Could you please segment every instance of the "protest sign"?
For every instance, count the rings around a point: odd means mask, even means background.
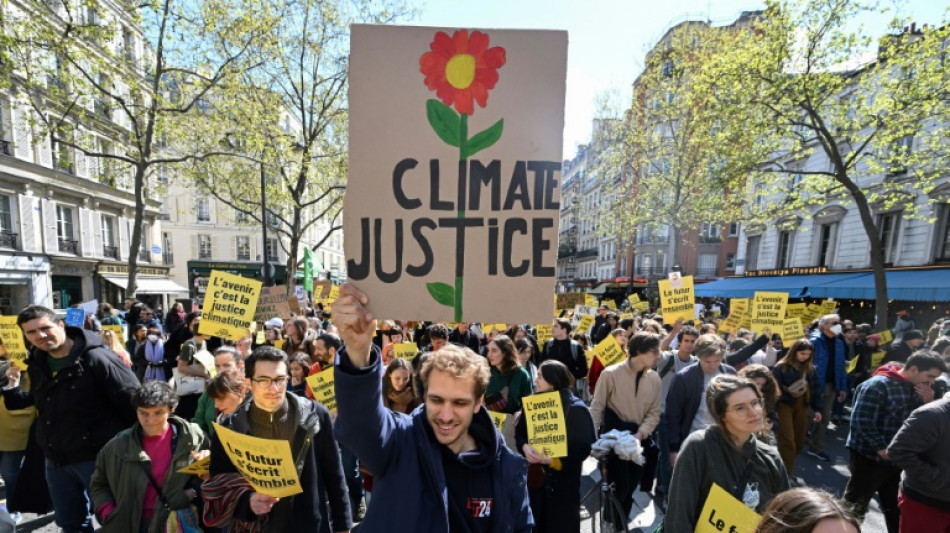
[[[301,310],[300,303],[298,299],[295,295],[287,297],[286,301],[291,313],[294,315],[301,315]]]
[[[649,310],[649,302],[643,301],[637,303],[632,305],[633,309],[635,309],[642,312],[645,312]]]
[[[617,309],[616,304],[613,299],[605,299],[601,301],[601,305],[606,305],[608,309],[612,310],[616,310]]]
[[[238,340],[249,334],[250,325],[253,321],[262,283],[258,281],[229,273],[212,270],[206,292],[206,299],[203,304],[198,333],[234,340]]]
[[[762,517],[733,496],[717,484],[713,482],[693,533],[754,533]]]
[[[890,343],[893,341],[893,334],[891,330],[885,330],[875,333],[880,336],[880,340],[879,345],[882,345]]]
[[[491,417],[494,424],[498,431],[503,431],[503,426],[508,415],[505,413],[493,411],[487,411]]]
[[[17,325],[17,316],[0,316],[0,339],[1,337],[8,357],[12,363],[23,371],[27,370],[26,358],[28,354],[23,337],[21,328]]]
[[[291,452],[290,444],[287,440],[265,439],[242,434],[214,423],[215,433],[228,457],[237,470],[256,492],[277,498],[291,496],[302,492],[299,480]]]
[[[567,453],[566,421],[559,391],[533,395],[522,398],[525,419],[527,423],[528,437],[528,444],[538,451],[551,458],[565,457]]]
[[[609,366],[623,361],[627,356],[620,344],[616,340],[613,335],[607,335],[604,339],[593,348],[594,352],[605,368]]]
[[[198,350],[193,356],[209,373],[210,377],[214,378],[217,373],[213,355],[208,350]]]
[[[835,313],[838,306],[837,302],[833,300],[826,300],[821,303],[821,316]]]
[[[775,332],[780,334],[783,341],[786,345],[790,345],[791,343],[803,338],[804,336],[804,332],[800,318],[785,318],[782,330]]]
[[[82,328],[83,326],[85,315],[85,311],[80,308],[70,308],[66,310],[66,315],[65,324],[69,326]]]
[[[123,334],[122,326],[118,324],[113,324],[109,325],[102,325],[102,331],[113,331],[117,336],[120,341],[124,339]]]
[[[622,320],[629,319],[633,320],[635,318],[635,314],[633,313],[623,313],[619,315],[619,318],[622,322]]]
[[[750,315],[746,311],[739,312],[741,311],[730,310],[729,316],[719,324],[719,329],[724,332],[729,333],[736,333],[742,327],[744,322],[749,319]]]
[[[674,288],[671,280],[659,280],[658,283],[660,293],[661,307],[661,313],[663,317],[664,323],[673,324],[676,320],[681,319],[685,321],[693,319],[695,311],[695,296],[693,280],[693,276],[677,277],[677,283],[681,288]]]
[[[641,301],[638,293],[630,293],[632,294],[628,295],[627,299],[631,305],[639,303]]]
[[[849,374],[856,370],[857,366],[859,362],[860,358],[859,356],[854,356],[851,360],[847,362],[846,371]]]
[[[577,331],[582,333],[586,333],[589,331],[595,320],[593,316],[585,314],[581,316],[578,322]]]
[[[553,332],[553,324],[538,324],[536,327],[536,339],[539,346],[543,346],[547,340],[552,338]]]
[[[340,294],[340,286],[336,285],[331,285],[329,294],[327,298],[331,303],[339,298]]]
[[[369,297],[370,310],[377,316],[397,316],[415,320],[460,321],[492,316],[509,323],[538,323],[550,320],[550,296],[554,291],[559,215],[567,34],[561,31],[484,30],[352,25],[349,62],[349,174],[343,210],[347,276]]]
[[[767,329],[774,333],[781,333],[784,327],[788,294],[781,292],[755,292],[755,296],[752,303],[751,320],[752,331],[758,334],[763,334]]]
[[[336,413],[335,381],[334,368],[332,367],[307,377],[306,380],[314,396],[315,400],[322,404],[332,413]]]
[[[415,357],[418,353],[418,346],[413,342],[408,342],[404,343],[393,343],[393,353],[396,358],[411,359]]]
[[[262,323],[272,318],[277,317],[287,321],[291,316],[291,309],[287,297],[287,285],[278,285],[271,287],[262,287],[256,309],[254,320]]]
[[[586,307],[592,307],[596,308],[598,305],[597,300],[595,296],[591,294],[585,294],[585,299],[583,305]]]
[[[806,308],[806,303],[789,303],[786,307],[786,318],[802,318]]]
[[[563,294],[559,294],[555,296],[556,307],[559,309],[570,309],[577,305],[584,305],[586,301],[586,295],[583,293],[565,293]]]
[[[196,461],[185,467],[178,470],[179,473],[202,476],[200,475],[208,475],[210,468],[210,456],[203,459]]]
[[[98,310],[98,299],[94,299],[87,302],[80,303],[80,308],[87,314],[96,314]]]
[[[587,360],[587,362],[588,374],[593,361],[596,356],[595,350],[592,348],[590,348],[585,351],[585,356]]]
[[[822,306],[819,304],[808,304],[802,316],[802,320],[803,324],[810,324],[814,320],[818,318],[822,315]]]
[[[878,369],[882,364],[884,358],[887,352],[882,350],[871,354],[871,370],[872,372]]]

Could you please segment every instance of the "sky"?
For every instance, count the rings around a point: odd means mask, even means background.
[[[563,158],[570,159],[576,152],[576,147],[589,141],[596,96],[607,93],[617,105],[626,106],[629,102],[632,83],[642,67],[646,51],[673,25],[686,19],[705,19],[717,23],[730,23],[743,11],[761,9],[765,2],[757,0],[483,0],[464,2],[453,0],[416,0],[415,5],[421,12],[410,24],[430,26],[498,29],[559,29],[568,31],[569,39]],[[943,0],[885,0],[884,4],[895,8],[921,25],[941,21],[950,2]],[[888,17],[870,17],[860,23],[873,35],[884,34]]]

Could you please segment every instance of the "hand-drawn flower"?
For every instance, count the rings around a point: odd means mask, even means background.
[[[473,115],[474,109],[473,101],[483,108],[487,105],[488,91],[494,88],[499,78],[497,70],[506,63],[506,50],[501,47],[489,47],[489,37],[482,32],[473,31],[470,36],[468,30],[462,29],[454,32],[451,38],[444,32],[437,32],[434,39],[430,44],[431,51],[424,53],[420,58],[420,72],[425,75],[425,84],[430,90],[434,91],[443,104],[454,107],[459,114]]]

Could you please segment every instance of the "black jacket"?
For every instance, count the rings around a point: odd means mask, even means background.
[[[549,359],[553,359],[561,362],[565,364],[575,379],[581,379],[586,377],[588,373],[588,363],[583,349],[580,344],[572,339],[559,340],[549,339],[545,343],[540,357],[538,361],[538,365]]]
[[[464,333],[461,333],[456,327],[449,335],[448,342],[461,346],[469,348],[477,354],[480,353],[481,342],[480,341],[479,336],[470,330],[468,330]]]
[[[299,479],[303,492],[293,496],[292,532],[306,533],[321,531],[321,524],[324,520],[319,487],[322,482],[329,500],[330,517],[335,531],[343,531],[353,527],[349,498],[338,446],[332,434],[332,423],[328,409],[317,402],[288,392],[286,396],[288,402],[295,402],[294,412],[297,417],[297,429],[294,439],[290,444],[292,453],[297,465]],[[211,436],[211,452],[210,475],[238,472],[223,449],[217,431]],[[236,412],[225,419],[222,425],[242,434],[250,434],[248,415],[252,400],[247,400]],[[257,518],[250,508],[251,490],[242,495],[233,516],[242,520],[252,521]],[[306,454],[301,466],[300,453]]]
[[[38,412],[36,424],[37,440],[47,459],[58,465],[66,465],[95,459],[100,449],[119,432],[135,423],[136,415],[131,403],[131,396],[139,386],[139,381],[131,370],[113,353],[103,346],[98,335],[93,332],[67,326],[66,334],[75,344],[69,356],[71,364],[53,376],[47,362],[47,352],[34,348],[27,359],[31,390],[25,394],[18,388],[4,391],[5,404],[10,410],[36,405]]]

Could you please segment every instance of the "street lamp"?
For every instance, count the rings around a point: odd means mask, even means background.
[[[260,190],[262,237],[263,251],[262,255],[263,259],[261,272],[262,278],[262,286],[268,287],[273,285],[273,272],[269,260],[267,230],[268,219],[267,215],[266,198],[266,183],[264,155],[262,151],[259,158],[255,161],[259,163],[260,177]],[[225,137],[221,142],[232,150],[239,147],[239,143],[236,139],[236,135],[232,132],[228,132]],[[248,157],[247,159],[255,160]]]

